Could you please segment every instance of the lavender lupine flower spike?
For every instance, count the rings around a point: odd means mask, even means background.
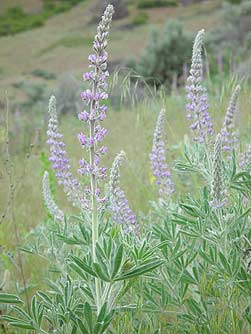
[[[213,171],[211,189],[212,200],[211,204],[213,207],[218,209],[223,207],[226,203],[226,193],[223,176],[223,170],[222,149],[222,141],[221,134],[218,134],[215,141],[214,150],[213,167]]]
[[[187,109],[187,117],[192,123],[190,127],[194,132],[194,141],[201,143],[206,143],[208,136],[211,136],[213,132],[213,127],[208,109],[207,94],[206,88],[202,86],[203,74],[203,67],[202,50],[205,33],[205,31],[201,29],[198,33],[195,39],[193,47],[192,62],[189,76],[187,80],[186,90],[187,92],[187,98],[188,102],[186,107]]]
[[[51,193],[49,181],[49,175],[47,171],[44,172],[44,173],[42,185],[43,191],[43,196],[45,204],[49,212],[54,218],[55,220],[64,221],[64,213],[59,209],[54,200]]]
[[[163,136],[163,129],[164,123],[165,109],[162,109],[159,114],[154,135],[152,151],[150,155],[150,159],[153,175],[155,179],[155,182],[159,189],[159,193],[162,198],[167,199],[174,190],[174,185],[171,178],[171,174],[168,166],[166,162],[164,146],[164,142],[162,138]]]
[[[63,140],[63,136],[58,130],[58,122],[56,108],[56,98],[52,95],[49,102],[49,121],[47,134],[48,138],[47,142],[50,146],[50,155],[49,159],[52,165],[52,167],[55,171],[55,175],[57,179],[59,184],[63,185],[65,193],[67,194],[68,198],[73,204],[75,206],[77,206],[82,209],[86,209],[87,205],[87,201],[83,197],[80,185],[77,179],[72,175],[69,161],[66,155],[65,146]]]
[[[240,85],[238,85],[234,90],[231,97],[226,113],[225,117],[221,131],[221,133],[223,145],[222,149],[226,152],[231,153],[231,151],[235,146],[237,139],[235,128],[235,119],[237,108],[237,103],[240,92]],[[229,154],[228,158],[231,158],[231,155]]]
[[[91,88],[84,91],[81,94],[82,99],[85,103],[89,110],[82,111],[79,115],[79,119],[89,124],[90,131],[89,136],[81,133],[77,136],[83,148],[84,148],[90,153],[90,161],[88,162],[84,159],[80,159],[80,167],[78,171],[80,175],[89,175],[91,179],[91,189],[86,188],[86,194],[88,195],[95,196],[98,202],[102,204],[108,199],[104,198],[100,198],[100,191],[97,187],[97,182],[101,179],[105,179],[106,177],[107,168],[103,166],[100,166],[100,159],[101,155],[105,154],[107,150],[106,146],[97,147],[107,133],[107,130],[101,127],[100,123],[106,118],[107,107],[101,103],[109,97],[106,91],[107,85],[106,80],[109,75],[107,68],[107,54],[106,50],[108,38],[113,12],[113,5],[108,5],[97,28],[97,33],[94,40],[93,47],[94,52],[89,56],[90,68],[91,70],[83,75],[83,80],[90,82]]]
[[[131,231],[135,230],[136,226],[136,217],[130,208],[124,192],[120,186],[120,167],[122,163],[125,158],[125,154],[122,150],[115,158],[111,169],[109,186],[110,202],[110,208],[113,214],[113,220],[118,223],[122,224],[126,231]]]

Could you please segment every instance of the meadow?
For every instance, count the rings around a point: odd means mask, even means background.
[[[135,24],[135,18],[140,11],[133,1],[128,3],[129,17],[113,21],[107,47],[106,41],[113,9],[109,6],[95,36],[98,19],[89,22],[94,2],[86,0],[63,13],[50,17],[42,27],[0,38],[1,102],[1,172],[0,269],[0,333],[54,333],[61,334],[136,333],[140,334],[185,333],[249,333],[251,329],[250,296],[250,192],[251,188],[250,161],[251,92],[249,75],[228,70],[217,74],[206,72],[204,65],[211,60],[204,51],[205,36],[201,29],[206,28],[206,35],[213,27],[221,25],[222,0],[183,6],[147,9],[148,23]],[[185,29],[193,36],[194,49],[187,82],[172,90],[169,86],[154,87],[139,75],[131,81],[127,65],[120,65],[133,55],[138,58],[147,44],[147,35],[151,26],[162,28],[167,18],[183,20]],[[36,0],[32,5],[13,1],[13,5],[23,5],[27,13],[38,13],[42,6]],[[214,126],[211,134],[205,99],[205,93],[208,97],[209,113]],[[105,170],[98,166],[100,157],[109,174],[104,181]],[[82,76],[90,64],[94,72],[87,72],[84,85]],[[106,62],[111,73],[106,87]],[[101,134],[99,123],[108,130],[108,135]],[[90,58],[92,42],[94,34],[94,58]],[[108,148],[108,153],[99,153],[103,144]],[[71,102],[70,111],[64,112],[67,101]],[[57,150],[65,144],[67,153]],[[0,13],[6,11],[4,2],[0,7]],[[57,98],[57,115],[55,109],[54,93]],[[189,104],[194,116],[189,115]],[[77,173],[81,182],[75,182]],[[106,60],[106,48],[110,56]],[[74,177],[66,173],[72,170]]]

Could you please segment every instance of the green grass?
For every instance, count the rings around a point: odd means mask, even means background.
[[[84,37],[80,35],[75,35],[71,34],[71,35],[60,38],[59,40],[53,43],[47,47],[40,51],[40,55],[42,55],[46,53],[48,53],[61,46],[67,48],[75,48],[80,47],[86,45],[91,45],[92,41],[92,37]]]
[[[167,107],[167,116],[165,124],[165,140],[167,145],[166,155],[169,163],[172,167],[176,159],[181,157],[183,149],[183,139],[185,135],[189,135],[189,125],[186,119],[184,94],[179,95],[156,97],[155,94],[138,105],[134,106],[122,107],[120,111],[110,109],[104,125],[110,131],[104,143],[109,147],[109,153],[104,161],[105,165],[110,166],[116,154],[122,149],[127,153],[127,160],[121,169],[121,182],[132,208],[138,213],[142,212],[147,213],[150,207],[150,201],[156,198],[149,162],[149,153],[151,149],[153,132],[158,113],[161,107]],[[47,213],[44,207],[41,191],[41,183],[44,166],[41,160],[41,153],[48,153],[48,148],[46,144],[46,128],[41,128],[42,135],[38,146],[35,146],[29,158],[25,158],[23,154],[12,157],[13,161],[16,188],[15,207],[16,220],[22,240],[26,239],[27,232],[33,229],[46,219]],[[232,87],[236,84],[238,78],[224,78],[226,79],[207,83],[210,95],[211,114],[215,122],[216,130],[219,130],[227,105]],[[74,171],[78,165],[78,160],[83,153],[75,135],[82,130],[82,124],[72,115],[62,117],[60,124],[60,130],[64,133],[67,149]],[[243,84],[240,100],[240,132],[246,142],[250,142],[251,108],[249,103],[251,96],[250,84]],[[29,283],[35,283],[37,288],[44,285],[46,262],[41,262],[29,255],[24,255],[23,259],[26,277]],[[197,192],[201,189],[200,178],[183,176],[173,172],[176,189],[175,197],[182,197],[186,194]],[[15,250],[16,242],[14,235],[13,223],[7,216],[1,225],[0,242],[9,250]],[[75,210],[68,203],[60,187],[55,184],[57,204],[67,213],[71,213]],[[5,170],[1,162],[2,176],[1,180],[0,207],[6,207],[8,183]],[[131,334],[127,329],[132,327],[132,319],[127,313],[127,318],[116,322],[116,331]],[[139,333],[149,333],[157,326],[147,323],[145,315],[138,309],[137,319],[143,323]],[[21,278],[17,270],[7,262],[7,266],[11,273],[11,282],[10,287],[13,292],[13,278]],[[215,319],[215,334],[218,330],[219,319]],[[4,138],[4,132],[1,132],[1,143]],[[140,217],[140,225],[145,223]],[[163,323],[169,319],[164,315],[165,319]],[[158,315],[155,321],[159,321]],[[221,303],[226,303],[223,299]]]

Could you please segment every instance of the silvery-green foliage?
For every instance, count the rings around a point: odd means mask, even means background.
[[[220,208],[225,205],[226,201],[226,193],[223,174],[223,169],[222,148],[222,139],[221,134],[217,134],[215,142],[214,147],[213,168],[211,190],[212,200],[211,204],[216,208]]]
[[[153,226],[154,234],[157,240],[166,241],[167,245],[161,250],[167,263],[161,267],[161,279],[146,286],[144,297],[148,307],[148,311],[169,315],[170,319],[166,326],[171,332],[175,331],[179,333],[217,333],[216,328],[224,333],[230,333],[233,327],[238,334],[248,328],[248,319],[250,319],[249,306],[251,279],[247,272],[248,258],[245,254],[247,247],[246,236],[250,236],[251,231],[249,221],[250,208],[245,206],[238,195],[234,198],[236,205],[224,209],[219,215],[215,213],[210,203],[209,191],[205,188],[197,198],[189,196],[179,203],[180,209],[175,211],[164,220]],[[237,300],[242,300],[241,308],[236,305]],[[235,313],[235,318],[231,318],[231,312]],[[217,318],[221,311],[221,319]]]

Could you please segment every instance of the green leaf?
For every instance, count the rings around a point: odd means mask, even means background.
[[[44,302],[47,304],[51,305],[52,303],[52,301],[50,297],[45,293],[39,290],[38,292],[37,290],[37,294],[43,301]]]
[[[101,279],[106,282],[111,282],[111,280],[107,273],[107,272],[104,271],[101,265],[101,264],[94,262],[93,265],[93,269],[95,270],[96,276],[97,276]]]
[[[187,270],[185,270],[182,275],[180,280],[184,283],[189,284],[196,284],[196,281],[192,276]]]
[[[81,332],[81,334],[89,334],[88,331],[84,325],[81,319],[77,318],[77,320],[78,326]]]
[[[24,302],[17,296],[12,294],[8,294],[0,293],[0,303],[7,304],[21,304]]]
[[[27,329],[35,330],[35,327],[31,324],[25,322],[19,321],[15,321],[17,322],[10,322],[9,324],[12,326],[20,328]]]
[[[81,260],[76,256],[71,255],[69,258],[70,258],[70,259],[73,263],[84,271],[92,276],[97,277],[96,273],[95,273],[89,265],[82,260]]]
[[[153,261],[148,263],[148,264],[143,265],[139,265],[131,269],[131,270],[116,278],[115,281],[118,281],[127,279],[139,276],[144,274],[158,267],[164,263],[166,261],[160,260],[153,260]]]
[[[118,249],[115,257],[113,265],[112,278],[114,278],[118,272],[120,268],[122,262],[123,256],[123,244],[121,244]]]
[[[93,327],[92,310],[90,305],[87,301],[84,306],[84,313],[85,317],[88,327],[90,334],[94,333],[93,332]]]
[[[220,260],[226,272],[231,276],[232,274],[232,272],[229,264],[225,256],[222,252],[219,252],[219,254]]]
[[[198,303],[198,302],[191,298],[189,299],[187,299],[186,302],[187,305],[193,314],[198,315],[198,316],[202,314],[202,311],[199,304]]]

